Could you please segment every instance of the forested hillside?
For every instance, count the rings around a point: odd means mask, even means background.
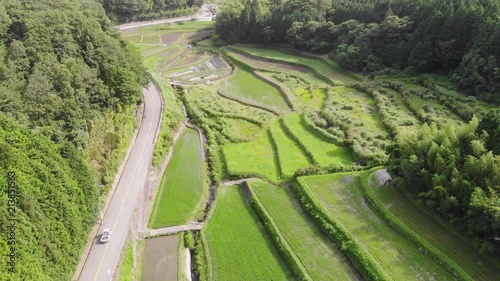
[[[127,22],[139,20],[158,19],[163,17],[184,16],[192,14],[203,4],[203,0],[122,0],[100,0],[106,11],[106,12],[113,21],[120,22]]]
[[[500,142],[500,108],[492,111],[480,121],[474,119],[467,125],[456,126],[449,123],[445,128],[439,129],[434,122],[430,125],[424,124],[418,131],[399,136],[392,150],[391,168],[400,178],[396,184],[404,186],[423,203],[425,207],[440,214],[453,225],[462,230],[473,239],[475,246],[479,248],[481,252],[498,253],[500,246],[498,234],[500,230],[500,211],[499,207],[500,177],[500,152],[498,146]]]
[[[147,74],[142,66],[140,54],[123,40],[111,24],[102,7],[96,0],[5,0],[0,2],[0,191],[2,205],[0,218],[2,231],[0,238],[0,253],[4,258],[13,252],[10,246],[15,246],[15,274],[9,274],[8,270],[13,266],[3,258],[0,262],[0,280],[67,280],[71,277],[91,226],[98,216],[99,197],[110,184],[124,150],[131,136],[135,121],[132,113],[142,99],[142,86],[147,80]],[[17,218],[14,239],[6,234],[12,217]],[[14,193],[8,186],[14,183],[18,186]]]
[[[427,72],[452,73],[454,80],[461,89],[467,93],[481,98],[498,101],[500,96],[500,16],[500,2],[495,0],[401,0],[397,1],[387,0],[239,0],[227,5],[218,16],[216,27],[217,35],[216,39],[220,44],[238,42],[286,42],[297,48],[314,52],[327,53],[343,67],[348,70],[360,71],[366,74],[399,73],[403,69],[407,74]]]

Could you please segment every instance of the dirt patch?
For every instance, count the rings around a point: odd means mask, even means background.
[[[165,52],[158,54],[156,55],[159,57],[168,57],[175,53],[180,49],[176,47],[177,48],[174,48]]]
[[[271,62],[267,61],[254,59],[243,55],[238,53],[231,53],[240,59],[249,63],[250,64],[260,68],[271,69],[284,69],[301,72],[304,73],[309,73],[313,72],[309,69],[304,67],[283,63]]]
[[[184,61],[181,65],[186,65],[194,63],[200,61],[201,57],[202,59],[202,55],[201,53],[197,53],[194,57],[190,57],[185,60]]]
[[[161,36],[161,40],[163,44],[170,44],[174,43],[180,39],[182,37],[183,33],[168,33]]]
[[[144,254],[142,280],[155,281],[177,281],[178,272],[178,251],[179,235],[174,235],[172,236],[165,236],[146,240],[146,244]]]

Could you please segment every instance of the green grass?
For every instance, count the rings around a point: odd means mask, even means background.
[[[143,35],[142,42],[144,44],[160,44],[161,42],[159,36],[155,35]]]
[[[366,248],[394,280],[455,280],[451,275],[437,264],[421,254],[417,248],[394,231],[391,227],[381,220],[364,199],[360,186],[360,180],[357,173],[343,173],[339,174],[305,177],[301,178],[321,203],[355,238],[362,246]]]
[[[135,254],[133,244],[134,243],[130,242],[127,247],[127,248],[124,260],[120,270],[120,276],[119,280],[122,281],[131,281],[135,280],[134,275],[135,275],[134,270],[134,258]]]
[[[336,63],[332,62],[328,62],[321,58],[315,58],[297,55],[276,49],[254,47],[243,45],[237,45],[232,47],[243,51],[256,56],[277,60],[290,63],[294,63],[315,69],[318,72],[337,82],[354,82],[358,80],[353,75],[345,74]]]
[[[238,186],[226,187],[220,186],[218,190],[218,196],[213,216],[203,230],[207,238],[210,256],[208,264],[214,274],[212,280],[229,280],[233,281],[242,280],[290,280],[292,277],[291,273],[275,246],[266,235],[266,231],[256,215],[246,201],[242,188]]]
[[[172,158],[168,166],[159,191],[156,200],[149,225],[152,228],[159,228],[169,226],[185,224],[187,220],[193,219],[194,216],[200,208],[200,202],[206,192],[203,160],[201,154],[201,149],[198,131],[188,128],[181,136],[175,145]]]
[[[160,163],[164,161],[166,155],[170,147],[173,143],[173,138],[180,126],[181,122],[185,121],[186,118],[182,109],[182,104],[176,97],[174,91],[168,81],[160,77],[154,73],[150,74],[159,87],[163,98],[164,105],[162,122],[154,152],[153,165],[157,168]]]
[[[253,139],[261,130],[259,126],[249,122],[241,119],[225,118],[221,117],[226,125],[224,128],[228,133],[228,134],[237,139],[245,141],[249,141]]]
[[[416,125],[420,125],[420,121],[418,119],[410,110],[405,103],[403,96],[399,93],[393,90],[388,88],[384,88],[385,93],[380,93],[381,101],[386,105],[384,108],[386,112],[386,117],[389,121],[393,122],[399,126],[399,128],[408,126],[412,127]]]
[[[306,107],[313,108],[321,108],[326,97],[326,90],[323,88],[318,88],[313,86],[311,87],[301,87],[297,89],[294,93],[294,94],[297,98],[296,100],[302,105]]]
[[[263,132],[254,140],[249,142],[233,144],[227,144],[223,146],[223,151],[227,166],[228,173],[233,176],[243,177],[258,176],[262,176],[273,181],[278,181],[280,177],[277,161],[271,142],[270,137],[267,132]]]
[[[291,131],[311,153],[320,166],[324,167],[331,164],[346,165],[350,164],[354,161],[348,150],[343,147],[327,141],[316,135],[306,127],[302,120],[300,115],[296,114],[289,114],[284,117],[284,120],[288,127]]]
[[[382,123],[381,117],[377,110],[374,100],[366,94],[349,87],[334,87],[332,93],[332,97],[330,101],[326,103],[323,111],[334,120],[340,123],[340,129],[344,131],[347,137],[356,141],[359,145],[361,150],[368,154],[381,152],[389,143],[388,138],[388,134]]]
[[[384,186],[380,186],[372,180],[370,182],[374,192],[387,209],[405,224],[414,231],[451,259],[461,267],[475,280],[495,280],[500,274],[500,259],[496,257],[481,255],[470,245],[451,230],[442,222],[424,211],[404,195],[401,190]]]
[[[277,152],[279,156],[279,163],[281,170],[283,178],[294,176],[292,175],[299,169],[307,167],[312,164],[302,150],[299,145],[292,140],[282,129],[279,123],[275,122],[276,123],[272,124],[270,129],[273,137],[275,141],[277,148]]]
[[[209,109],[217,114],[227,114],[240,115],[261,121],[262,123],[267,123],[277,118],[274,114],[251,106],[242,105],[241,103],[224,98],[217,94],[216,91],[213,87],[201,86],[197,86],[188,88],[189,95],[199,108]]]
[[[460,117],[459,117],[445,106],[440,104],[435,99],[434,95],[427,95],[419,96],[413,93],[409,95],[408,105],[425,119],[428,119],[440,125],[442,125],[449,122],[453,122],[457,124],[463,123]],[[425,92],[427,89],[420,86],[415,85],[407,84],[407,89],[419,92]]]
[[[252,181],[248,183],[278,226],[286,241],[291,247],[311,277],[315,280],[358,280],[356,274],[340,250],[334,246],[332,242],[328,240],[302,210],[300,204],[294,197],[290,189],[282,187],[276,187],[262,181]]]
[[[249,103],[263,105],[274,109],[279,112],[284,112],[289,110],[288,106],[278,90],[269,84],[259,79],[249,72],[242,69],[237,69],[233,76],[228,80],[220,90],[225,94]]]

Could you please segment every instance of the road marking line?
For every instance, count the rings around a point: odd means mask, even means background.
[[[140,161],[142,158],[144,150],[148,142],[145,142],[143,146],[138,160],[136,166],[135,166],[133,175],[127,188],[127,191],[123,200],[120,206],[118,214],[116,219],[113,225],[112,230],[114,230],[122,211],[122,209],[127,198],[129,191],[138,168]],[[105,250],[102,256],[100,261],[99,266],[95,274],[94,281],[97,280],[101,268],[106,254],[108,249],[109,243],[105,246]],[[152,95],[153,97],[152,102],[153,108],[153,112],[152,116],[156,115],[155,114],[155,104],[154,99],[155,101],[154,95]],[[149,125],[147,136],[149,136],[153,122],[150,122],[150,127]],[[150,90],[148,88],[148,92],[151,94]]]

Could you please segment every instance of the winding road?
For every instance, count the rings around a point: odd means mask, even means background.
[[[124,246],[132,219],[133,214],[141,191],[147,178],[148,171],[153,156],[155,136],[158,126],[159,128],[162,103],[161,95],[155,85],[151,84],[148,88],[143,89],[145,108],[143,121],[136,138],[133,147],[124,167],[123,172],[121,176],[103,217],[98,233],[87,256],[78,280],[85,281],[107,281],[112,280],[114,272],[119,260],[121,252]],[[111,228],[113,233],[109,242],[105,244],[99,242],[103,228]]]
[[[182,21],[188,21],[194,19],[198,21],[212,21],[212,15],[210,11],[209,12],[208,7],[205,3],[194,15],[181,17],[172,18],[157,20],[138,22],[129,23],[116,26],[119,30],[124,30],[136,28],[161,24],[168,23],[172,23]]]

